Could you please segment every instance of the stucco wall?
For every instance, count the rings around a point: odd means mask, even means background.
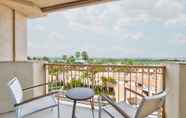
[[[15,26],[16,28],[16,60],[18,61],[22,61],[27,59],[27,19],[26,17],[22,15],[17,12],[16,13],[15,18],[16,22]]]
[[[180,76],[181,80],[180,81],[180,91],[179,95],[180,93],[180,99],[179,97],[180,103],[180,110],[181,114],[180,112],[180,118],[186,118],[186,64],[182,64],[181,66],[180,64]]]
[[[12,61],[13,59],[13,11],[10,9],[4,6],[1,6],[0,4],[0,61]],[[16,60],[18,61],[22,61],[26,60],[27,56],[27,19],[26,17],[22,15],[17,12],[15,14],[15,31],[16,49]]]
[[[166,75],[166,87],[168,91],[168,95],[166,99],[166,107],[165,105],[166,110],[166,114],[167,118],[186,118],[186,85],[186,64],[180,63],[176,63],[178,64],[168,64],[166,67],[167,72]]]
[[[9,62],[0,62],[0,113],[9,111],[13,110],[13,107],[11,101],[10,94],[9,90],[7,86],[8,81],[10,81],[15,75],[20,80],[23,87],[23,88],[30,87],[34,85],[44,83],[44,74],[43,63],[41,62],[19,62],[15,63]],[[32,91],[28,91],[24,93],[24,99],[26,99],[30,98],[34,96],[43,94],[43,90],[41,87],[40,90],[36,89]]]
[[[168,64],[166,67],[166,88],[168,91],[168,95],[166,99],[166,114],[167,118],[179,118],[179,66],[180,68],[179,64]]]
[[[35,62],[37,63],[33,63],[33,70],[34,72],[33,79],[34,77],[33,81],[33,85],[37,85],[41,83],[45,83],[46,82],[45,77],[44,62]],[[34,92],[34,96],[38,96],[44,93],[42,92],[45,92],[45,88],[43,87],[39,87],[33,90],[36,92]]]
[[[0,5],[0,61],[11,61],[12,59],[12,10],[6,7]]]

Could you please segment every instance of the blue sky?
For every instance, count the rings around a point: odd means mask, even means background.
[[[84,50],[88,52],[90,56],[95,57],[110,57],[114,58],[137,57],[152,57],[156,58],[175,57],[186,57],[186,3],[182,0],[120,0],[120,1],[93,6],[86,7],[73,9],[69,10],[52,13],[45,17],[34,19],[30,19],[28,22],[28,52],[29,56],[60,56],[64,54],[71,55],[78,51]]]

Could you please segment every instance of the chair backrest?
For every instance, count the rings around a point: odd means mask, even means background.
[[[15,76],[13,79],[8,82],[8,87],[10,88],[13,99],[15,104],[22,102],[23,98],[23,91],[21,85],[19,81]]]
[[[156,95],[150,96],[148,96],[144,97],[140,104],[136,113],[135,118],[144,118],[156,111],[160,109],[163,105],[164,104],[167,93],[164,91]]]

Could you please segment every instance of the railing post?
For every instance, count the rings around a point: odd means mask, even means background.
[[[126,103],[126,88],[124,86],[124,100]]]
[[[163,71],[163,80],[162,82],[163,90],[167,89],[166,88],[166,67],[164,67],[162,71]],[[162,118],[166,118],[165,108],[165,104],[164,103],[162,110]]]
[[[47,83],[48,83],[48,73],[49,75],[48,70],[48,65],[46,64],[44,64],[44,74],[45,72],[44,79],[45,79],[44,82]],[[46,83],[46,86],[44,88],[44,92],[45,94],[48,93],[48,85]]]

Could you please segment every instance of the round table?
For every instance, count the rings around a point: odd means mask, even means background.
[[[66,97],[74,101],[72,114],[72,118],[76,118],[75,114],[76,104],[77,101],[81,101],[91,99],[93,98],[95,93],[92,89],[88,88],[72,88],[74,89],[70,89],[68,92],[67,90]],[[92,112],[93,118],[94,118],[94,110],[93,112],[94,107],[92,101],[90,101],[91,105]]]

